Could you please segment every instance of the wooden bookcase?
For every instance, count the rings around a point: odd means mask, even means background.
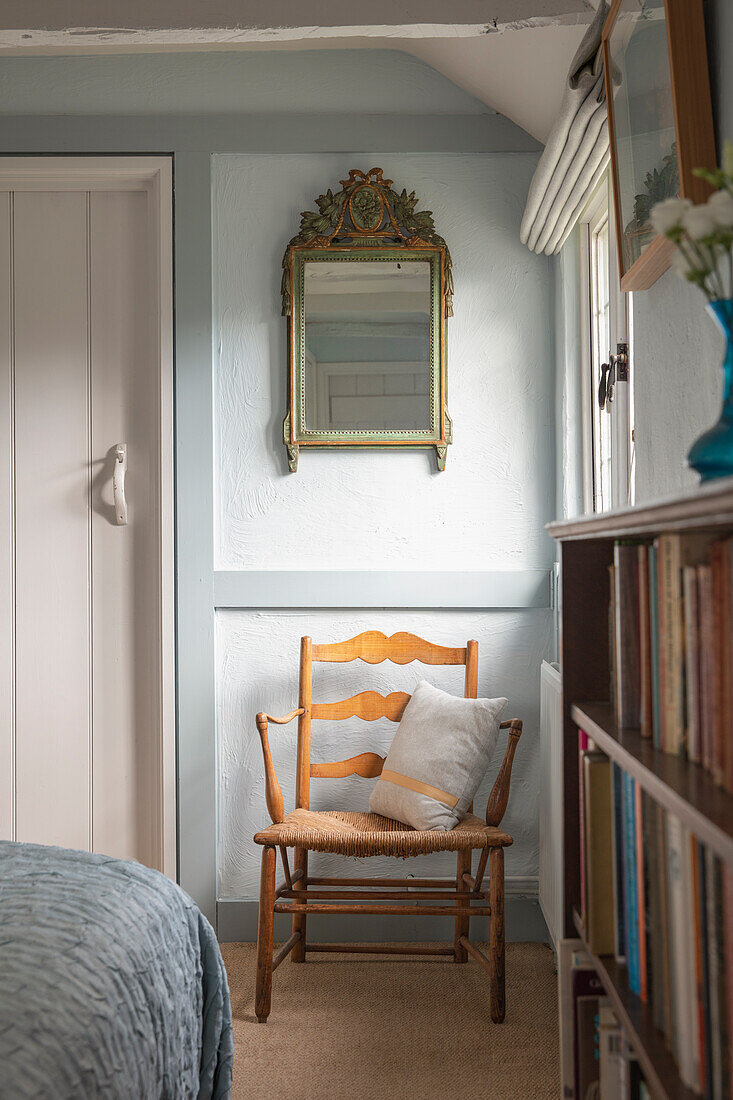
[[[548,531],[560,544],[561,600],[560,658],[563,688],[563,762],[564,936],[584,939],[580,910],[580,881],[578,728],[583,728],[596,745],[627,772],[663,807],[678,816],[693,833],[726,861],[733,863],[733,796],[720,789],[702,767],[654,749],[649,739],[642,738],[638,731],[617,728],[610,692],[608,603],[609,573],[616,538],[652,538],[669,531],[733,533],[733,478],[716,481],[684,495],[638,507],[549,524]],[[692,1100],[696,1095],[682,1083],[674,1060],[662,1036],[654,1026],[650,1010],[630,989],[625,968],[611,956],[598,957],[589,952],[637,1055],[651,1093],[662,1100]]]

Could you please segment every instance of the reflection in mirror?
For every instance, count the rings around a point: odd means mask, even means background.
[[[431,426],[430,385],[431,267],[429,260],[377,261],[327,261],[305,262],[305,423],[310,430],[429,430]]]
[[[679,194],[680,185],[664,0],[646,0],[642,6],[635,0],[622,0],[617,19],[609,38],[609,54],[612,66],[614,92],[613,103],[617,176],[625,270],[633,264],[656,236],[648,217],[653,204]]]

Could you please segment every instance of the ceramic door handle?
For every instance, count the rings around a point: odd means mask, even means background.
[[[126,525],[128,521],[128,515],[125,491],[125,485],[127,469],[127,443],[121,443],[116,446],[113,477],[113,491],[116,525]]]

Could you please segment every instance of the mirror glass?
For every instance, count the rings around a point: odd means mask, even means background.
[[[431,430],[430,395],[431,262],[427,259],[394,261],[306,261],[304,267],[305,341],[305,425],[312,430]]]
[[[609,39],[609,53],[613,78],[613,111],[624,267],[627,271],[656,236],[648,216],[655,203],[679,194],[679,172],[664,0],[623,0]]]

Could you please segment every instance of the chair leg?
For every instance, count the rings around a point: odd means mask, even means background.
[[[503,1022],[505,1015],[505,934],[504,911],[504,853],[502,848],[492,848],[490,856],[490,934],[489,957],[490,993],[490,1012],[492,1020],[496,1023]]]
[[[300,932],[301,937],[291,953],[292,962],[301,963],[305,961],[306,949],[306,914],[293,914],[292,929],[293,933]],[[295,849],[294,856],[294,870],[303,870],[303,877],[294,884],[294,890],[306,889],[308,868],[308,851],[304,849]]]
[[[257,952],[257,965],[255,1009],[258,1022],[265,1023],[270,1013],[273,964],[273,938],[275,891],[276,848],[268,845],[263,847],[262,855]]]
[[[454,963],[467,963],[468,956],[465,948],[460,942],[460,936],[469,936],[470,924],[470,916],[455,917],[454,950]],[[456,887],[457,891],[465,891],[466,887],[463,881],[463,874],[471,871],[472,861],[472,852],[469,850],[457,852],[457,866]],[[470,902],[466,900],[457,900],[456,905],[470,909]]]

